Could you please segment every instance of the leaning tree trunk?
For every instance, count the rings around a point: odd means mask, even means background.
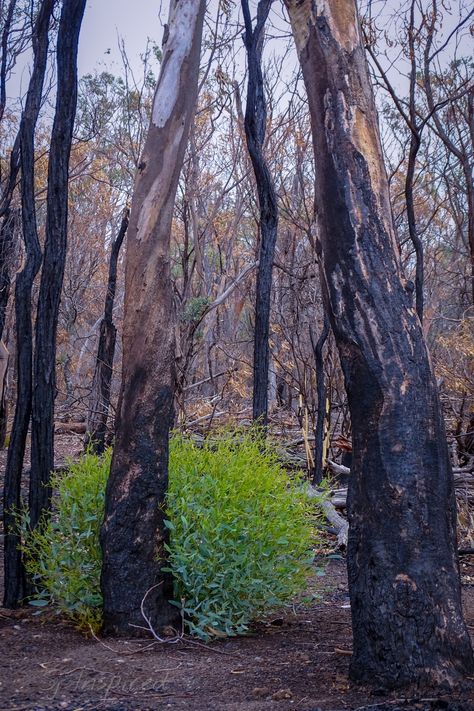
[[[456,545],[456,514],[453,481],[436,384],[419,322],[401,273],[373,96],[354,0],[315,4],[310,0],[286,0],[307,90],[312,123],[316,169],[316,202],[325,297],[345,376],[353,429],[353,461],[348,502],[349,521],[348,568],[354,640],[350,674],[354,680],[388,688],[417,684],[454,683],[474,670],[474,662],[469,636],[462,617]]]
[[[260,239],[259,262],[256,283],[256,293],[253,370],[253,419],[266,425],[268,410],[269,348],[269,332],[271,293],[273,264],[278,225],[278,212],[276,191],[263,153],[266,125],[266,109],[261,62],[265,23],[273,0],[258,0],[256,25],[253,29],[248,0],[241,0],[245,23],[244,41],[247,53],[248,65],[248,79],[246,109],[244,121],[247,145],[255,175],[260,209]]]
[[[100,326],[100,332],[96,363],[88,412],[85,441],[86,447],[97,454],[104,452],[110,403],[111,382],[112,378],[116,339],[116,328],[113,322],[113,311],[116,289],[118,259],[120,250],[128,228],[129,218],[129,209],[125,208],[118,234],[112,245],[109,264],[109,271],[104,313]]]
[[[48,484],[54,464],[54,402],[56,394],[56,334],[67,247],[68,177],[69,161],[77,99],[77,53],[79,36],[86,0],[63,0],[57,43],[57,90],[55,114],[52,131],[49,157],[44,255],[38,303],[35,336],[34,381],[32,412],[32,434],[30,492],[30,525],[36,527],[43,511],[49,508],[51,492]]]
[[[41,250],[38,238],[35,205],[34,135],[42,97],[42,92],[47,61],[49,40],[48,33],[55,0],[44,0],[39,11],[33,33],[34,64],[18,135],[21,154],[21,196],[22,226],[26,253],[23,268],[16,276],[15,295],[17,369],[17,400],[5,471],[4,508],[5,549],[4,558],[5,580],[4,603],[5,607],[14,607],[20,603],[24,593],[24,578],[21,555],[18,546],[20,542],[15,525],[14,510],[21,507],[21,478],[26,441],[31,413],[32,391],[32,369],[33,347],[31,293],[34,280],[41,264]]]
[[[178,622],[178,610],[167,602],[172,598],[172,577],[162,570],[165,557],[166,532],[163,507],[168,481],[168,444],[173,405],[175,379],[174,368],[175,353],[169,247],[174,201],[197,96],[199,63],[205,0],[171,0],[168,36],[153,105],[151,121],[135,184],[127,239],[122,381],[116,428],[116,441],[106,495],[106,507],[101,539],[103,553],[102,588],[104,603],[104,630],[116,634],[138,634],[143,631],[142,600],[147,618],[156,631]]]

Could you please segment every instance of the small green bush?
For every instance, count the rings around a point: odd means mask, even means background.
[[[313,529],[310,512],[314,505],[305,497],[300,477],[290,478],[278,461],[274,448],[255,431],[240,431],[221,434],[198,447],[191,439],[178,435],[172,436],[170,448],[170,485],[167,504],[168,526],[170,530],[169,567],[175,578],[175,604],[184,610],[190,632],[204,638],[245,633],[250,622],[264,612],[281,605],[304,587],[312,559]],[[40,607],[52,602],[84,629],[100,627],[102,605],[100,586],[101,551],[99,541],[99,529],[103,517],[105,487],[110,465],[110,451],[100,458],[87,453],[77,463],[70,463],[66,473],[54,475],[51,482],[55,492],[53,517],[33,532],[29,531],[27,517],[22,517],[23,546],[27,570],[37,585],[38,593],[31,603]]]
[[[313,557],[312,550],[313,534],[309,509],[310,505],[302,490],[301,477],[289,478],[278,461],[274,447],[255,430],[246,433],[242,431],[223,433],[199,447],[189,439],[177,435],[172,439],[170,450],[170,483],[168,495],[168,526],[170,530],[169,564],[175,578],[176,604],[183,606],[190,632],[204,638],[214,635],[233,635],[246,632],[250,622],[267,610],[281,605],[304,587]]]
[[[76,462],[69,462],[67,472],[53,475],[51,484],[56,493],[54,501],[54,515],[33,531],[28,530],[28,518],[24,515],[22,519],[23,546],[26,570],[35,582],[38,593],[30,603],[39,607],[51,602],[75,621],[79,627],[97,629],[101,623],[101,609],[102,601],[100,587],[101,553],[99,541],[99,531],[104,511],[105,487],[110,468],[111,454],[110,450],[100,457],[87,453]]]

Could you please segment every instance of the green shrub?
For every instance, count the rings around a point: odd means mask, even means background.
[[[280,605],[304,587],[312,559],[313,530],[309,509],[313,507],[304,494],[300,478],[290,478],[279,463],[274,450],[256,431],[220,434],[200,447],[187,438],[174,434],[170,447],[170,484],[167,506],[168,526],[170,530],[169,567],[175,578],[175,604],[183,608],[190,632],[205,638],[215,635],[233,635],[245,632],[250,622],[264,612]],[[55,511],[51,519],[33,532],[28,530],[28,519],[23,515],[22,530],[27,570],[37,585],[38,593],[32,604],[42,606],[52,602],[84,629],[97,628],[101,623],[100,563],[99,530],[103,515],[105,486],[110,464],[110,451],[102,457],[86,454],[77,463],[70,463],[67,472],[53,477]]]
[[[312,528],[308,500],[302,492],[301,478],[289,478],[278,461],[274,448],[259,435],[257,430],[224,433],[198,447],[192,440],[177,436],[172,439],[170,450],[170,485],[168,495],[168,526],[170,530],[169,564],[175,578],[176,604],[182,605],[191,632],[205,638],[214,635],[233,635],[245,632],[250,622],[267,610],[279,606],[304,587],[312,558]]]
[[[38,592],[30,604],[42,606],[51,602],[73,619],[81,627],[88,629],[90,624],[95,630],[100,626],[102,601],[100,587],[101,551],[99,541],[99,532],[104,510],[105,486],[110,468],[111,454],[110,450],[100,457],[87,453],[76,462],[69,462],[67,472],[53,475],[51,484],[55,491],[54,516],[33,531],[28,530],[28,516],[22,515],[23,547],[27,571],[34,581]]]

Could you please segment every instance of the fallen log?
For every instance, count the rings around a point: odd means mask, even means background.
[[[328,521],[335,529],[337,536],[337,542],[338,548],[344,549],[347,547],[348,533],[348,521],[339,514],[332,502],[326,499],[322,499],[320,505],[325,514]],[[321,499],[321,495],[321,491],[311,485],[308,485],[307,490],[309,497]]]
[[[56,434],[85,434],[86,430],[86,422],[55,422],[54,426],[54,430]]]

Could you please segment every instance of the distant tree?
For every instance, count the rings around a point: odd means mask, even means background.
[[[117,331],[113,321],[113,312],[116,290],[118,261],[120,250],[128,228],[129,218],[129,209],[125,208],[119,231],[111,247],[104,315],[100,325],[98,350],[89,407],[85,442],[87,447],[100,454],[104,451],[109,413],[111,385]]]
[[[174,201],[197,96],[200,53],[205,0],[171,0],[168,27],[164,42],[162,66],[156,89],[148,133],[138,169],[133,196],[127,242],[122,382],[117,419],[115,447],[106,494],[105,516],[101,536],[103,554],[102,587],[104,603],[104,630],[116,634],[138,634],[144,622],[140,608],[146,594],[145,611],[150,623],[157,631],[169,624],[177,624],[179,611],[168,602],[172,597],[172,577],[162,570],[165,557],[166,532],[163,507],[168,481],[168,439],[172,420],[175,378],[174,370],[175,350],[172,292],[170,269],[170,240]]]
[[[401,272],[374,102],[355,0],[320,4],[286,0],[305,81],[311,115],[316,169],[316,201],[319,243],[325,299],[343,368],[352,421],[353,453],[348,500],[349,523],[348,567],[354,642],[350,671],[352,679],[386,688],[454,684],[474,671],[474,660],[469,637],[462,615],[456,544],[456,508],[452,474],[436,384],[419,321]]]
[[[257,7],[256,24],[253,28],[248,0],[242,0],[242,7],[245,25],[244,41],[247,52],[248,73],[247,96],[245,114],[245,130],[248,148],[254,171],[259,202],[260,212],[259,226],[260,230],[259,263],[257,272],[254,341],[253,377],[253,418],[266,424],[268,407],[269,363],[269,336],[271,295],[273,264],[278,226],[278,210],[276,190],[264,154],[264,144],[267,119],[263,77],[261,65],[265,23],[273,0],[260,0]]]

